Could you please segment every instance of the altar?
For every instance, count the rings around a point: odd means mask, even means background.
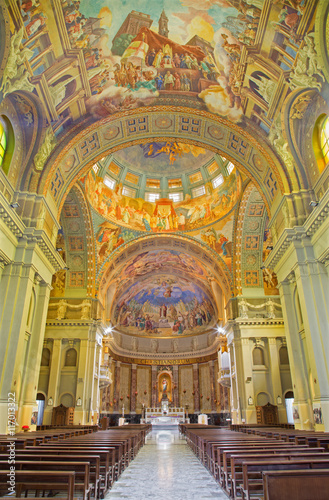
[[[181,422],[186,422],[185,413],[185,409],[181,407],[168,407],[164,409],[161,407],[159,408],[145,408],[145,422],[154,425],[177,425]]]

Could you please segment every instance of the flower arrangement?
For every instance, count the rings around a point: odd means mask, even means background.
[[[27,425],[23,425],[22,428],[23,431],[25,432],[29,431],[30,427]]]

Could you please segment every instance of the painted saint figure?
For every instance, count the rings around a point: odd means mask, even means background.
[[[160,318],[166,318],[167,314],[167,307],[164,303],[161,307],[160,305]]]
[[[162,382],[162,393],[165,394],[166,394],[167,390],[167,380],[165,377]]]

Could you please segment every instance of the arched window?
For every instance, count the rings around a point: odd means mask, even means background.
[[[50,350],[47,348],[43,348],[41,362],[41,366],[49,366],[50,364]]]
[[[65,366],[76,366],[77,358],[77,351],[73,348],[71,348],[67,350],[65,357]]]
[[[329,163],[329,115],[321,114],[316,120],[313,132],[313,148],[319,170],[319,173],[321,173]]]
[[[259,348],[261,347],[255,347],[253,351],[253,364],[256,365],[264,365],[264,354],[263,349]]]
[[[74,401],[72,395],[68,393],[66,393],[61,396],[60,403],[64,406],[69,407],[73,407],[74,405]]]
[[[264,406],[269,403],[269,398],[268,394],[264,392],[260,392],[257,396],[257,406]]]
[[[324,121],[321,128],[320,137],[320,144],[322,155],[324,159],[326,164],[329,162],[329,117],[327,116]]]
[[[5,130],[3,123],[0,121],[0,166],[2,166],[6,149],[7,143],[6,133]]]
[[[283,346],[282,346],[279,351],[280,364],[285,364],[285,365],[289,364],[288,352],[287,347]]]
[[[1,114],[0,119],[0,167],[7,176],[8,174],[12,157],[14,152],[15,146],[15,138],[13,129],[11,124],[7,117]]]

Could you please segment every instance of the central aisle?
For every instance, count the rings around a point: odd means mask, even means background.
[[[227,496],[209,473],[198,460],[187,445],[185,439],[180,439],[177,426],[169,427],[157,427],[149,434],[145,445],[104,499],[119,499],[142,500],[146,499],[161,500],[194,500],[209,499],[227,500]]]

